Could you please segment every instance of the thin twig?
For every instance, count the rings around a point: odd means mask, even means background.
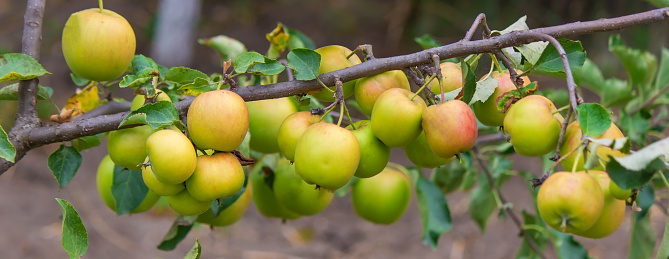
[[[562,124],[562,127],[559,135],[558,142],[555,152],[554,156],[549,160],[553,161],[558,161],[560,158],[561,146],[564,140],[564,136],[570,120],[573,113],[573,109],[569,109],[567,115]]]
[[[470,28],[465,35],[465,37],[461,40],[464,41],[469,41],[472,39],[473,35],[480,24],[486,24],[486,16],[484,13],[480,13],[472,24]]]

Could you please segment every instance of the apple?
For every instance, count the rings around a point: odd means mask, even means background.
[[[131,103],[131,111],[134,111],[142,107],[146,101],[146,99],[147,99],[145,95],[136,95],[133,99]],[[161,101],[167,101],[172,102],[169,96],[161,90],[160,89],[156,89],[156,102]]]
[[[80,77],[95,81],[109,81],[117,78],[123,74],[130,65],[135,53],[136,41],[134,32],[127,20],[117,13],[106,9],[101,12],[99,8],[91,8],[71,14],[66,23],[62,35],[62,45],[63,55],[69,68]]]
[[[108,154],[101,161],[97,169],[96,178],[96,184],[98,191],[98,193],[102,200],[111,210],[116,211],[116,203],[111,190],[113,183],[115,165]],[[144,212],[152,208],[157,202],[160,196],[150,190],[149,189],[144,199],[135,209],[130,212],[131,214]]]
[[[242,142],[245,137],[249,127],[249,113],[245,102],[240,96],[233,92],[228,90],[216,90],[199,94],[191,104],[187,114],[187,126],[189,135],[194,144],[200,149],[211,149],[219,151],[229,152],[235,150]]]
[[[498,84],[493,93],[485,102],[475,102],[473,105],[473,110],[478,120],[483,124],[487,126],[496,127],[503,126],[503,124],[506,113],[501,113],[497,108],[497,99],[506,93],[517,89],[516,88],[515,83],[510,78],[509,70],[505,70],[503,73],[495,72],[492,73],[492,77],[497,80]],[[530,84],[530,80],[527,76],[523,76],[523,86],[526,86]],[[518,70],[518,74],[523,72]]]
[[[411,196],[411,185],[408,177],[401,172],[391,168],[385,168],[382,172],[370,178],[359,179],[352,187],[351,196],[353,206],[357,214],[362,218],[371,222],[379,224],[391,224],[397,221],[405,212],[410,202]]]
[[[197,165],[193,173],[185,182],[186,188],[191,196],[196,199],[202,201],[208,201],[220,198],[224,198],[235,194],[243,187],[245,176],[244,171],[236,156],[231,153],[216,153],[213,155],[203,155],[197,157]]]
[[[209,209],[213,201],[214,200],[205,201],[201,201],[196,199],[191,196],[187,190],[184,190],[173,196],[165,196],[168,203],[173,210],[178,213],[185,216],[194,216],[199,215],[203,213]]]
[[[532,157],[544,155],[549,153],[556,148],[563,119],[552,102],[545,97],[538,95],[529,95],[516,102],[508,111],[504,121],[504,130],[510,135],[512,144],[516,152],[522,155]]]
[[[451,100],[427,107],[423,113],[422,118],[422,126],[430,149],[437,155],[443,158],[450,158],[455,155],[470,150],[475,144],[478,133],[477,125],[474,113],[467,104],[459,100]]]
[[[334,196],[332,192],[323,188],[316,188],[312,185],[308,184],[299,177],[295,172],[295,165],[284,159],[279,161],[275,173],[273,187],[276,198],[282,206],[297,214],[308,216],[317,214],[325,209],[330,203]]]
[[[387,90],[391,88],[402,88],[410,91],[410,86],[407,78],[401,70],[392,70],[372,76],[359,79],[356,83],[354,93],[355,98],[362,112],[367,115],[371,115],[374,104],[380,95]]]
[[[243,216],[247,209],[251,201],[252,185],[248,183],[245,191],[239,196],[237,200],[228,207],[219,212],[218,217],[214,217],[213,211],[210,209],[199,215],[195,222],[197,222],[210,225],[219,227],[232,225],[236,222]]]
[[[576,231],[574,234],[585,237],[596,239],[602,238],[608,236],[616,231],[622,223],[624,218],[626,205],[625,201],[614,198],[611,193],[608,185],[612,182],[606,172],[594,170],[589,170],[588,173],[596,179],[600,185],[604,194],[604,203],[601,214],[592,227],[584,231]]]
[[[320,121],[321,117],[317,115],[311,115],[311,113],[307,111],[303,111],[294,113],[285,118],[280,126],[277,138],[277,143],[280,151],[289,161],[294,161],[295,149],[300,138],[306,129],[310,126]]]
[[[258,211],[265,217],[287,219],[296,219],[302,216],[289,210],[279,203],[274,192],[266,182],[266,178],[262,169],[265,165],[261,162],[254,165],[250,175],[250,183],[254,186],[252,190],[252,199]]]
[[[391,88],[380,95],[375,104],[372,111],[371,121],[373,134],[389,147],[402,147],[407,145],[414,141],[422,131],[421,123],[423,111],[427,106],[420,96],[410,99],[414,95],[411,91],[401,88]]]
[[[563,142],[560,148],[560,153],[563,157],[568,153],[579,147],[582,139],[582,130],[578,121],[570,123],[565,132]],[[576,161],[577,154],[576,152],[562,159],[561,164],[565,171],[571,171],[574,167],[574,163],[576,163],[575,171],[584,171],[584,162],[588,157],[581,154],[580,159]],[[623,133],[620,130],[615,124],[612,123],[608,130],[595,138],[600,139],[615,139],[624,137]],[[603,159],[605,165],[609,160],[609,155],[619,157],[625,156],[625,154],[619,151],[615,151],[608,147],[598,146],[596,152]],[[601,171],[605,168],[601,164],[591,169]],[[592,145],[590,144],[590,149]]]
[[[298,111],[295,103],[291,99],[285,98],[260,100],[258,101],[246,102],[249,114],[250,149],[264,153],[274,153],[279,152],[279,148],[277,140],[280,126],[286,117]]]
[[[136,127],[117,130],[110,132],[108,137],[107,146],[108,153],[115,164],[132,170],[139,171],[141,170],[139,164],[143,163],[147,155],[146,141],[155,131],[151,129],[148,125],[144,125]]]
[[[355,172],[354,176],[361,178],[366,178],[371,177],[381,172],[386,166],[390,158],[391,149],[378,139],[373,134],[369,120],[362,120],[352,124],[356,127],[355,131],[351,125],[347,127],[355,136],[358,141],[360,149],[360,159],[357,170]]]
[[[457,63],[449,62],[442,62],[440,66],[442,77],[444,92],[445,93],[461,88],[463,85],[462,80],[462,76],[463,78],[461,67]],[[435,77],[430,86],[432,92],[437,95],[441,95],[441,89],[439,85],[439,81]]]
[[[617,199],[622,200],[626,200],[632,194],[632,190],[630,189],[626,189],[624,190],[619,187],[615,182],[611,181],[610,180],[609,189],[609,190],[612,196]]]
[[[446,164],[453,160],[454,156],[448,158],[444,158],[437,155],[431,150],[424,132],[421,132],[417,139],[407,146],[403,147],[403,150],[407,157],[412,163],[418,167],[425,168],[433,168],[441,166]]]
[[[194,171],[198,160],[195,149],[189,139],[182,133],[178,131],[169,129],[163,129],[152,134],[146,141],[149,159],[154,173],[158,180],[166,184],[180,184],[190,177]]]
[[[180,192],[185,189],[185,185],[183,183],[173,184],[168,184],[164,183],[157,179],[152,169],[151,165],[147,165],[149,166],[142,167],[142,175],[144,182],[151,191],[159,195],[164,196],[169,196],[174,195]],[[145,161],[146,162],[150,161],[149,160],[148,156]]]
[[[352,51],[345,47],[337,45],[332,45],[326,46],[314,50],[321,55],[321,60],[319,74],[326,73],[346,68],[361,63],[361,61],[356,54],[352,55],[347,59],[346,57],[352,53]],[[331,102],[334,101],[334,93],[323,89],[312,92],[308,92],[318,100]],[[344,98],[350,97],[353,93],[357,79],[343,83],[343,90]],[[330,89],[335,90],[335,86],[331,86]]]
[[[302,135],[296,146],[295,153],[295,166],[297,174],[308,184],[314,184],[323,188],[333,191],[343,186],[347,183],[357,170],[360,159],[360,149],[359,144],[355,136],[349,131],[336,125],[328,123],[316,123],[309,127]]]

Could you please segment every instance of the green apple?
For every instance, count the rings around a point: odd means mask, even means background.
[[[146,141],[155,131],[151,129],[148,125],[144,125],[136,127],[117,130],[110,132],[107,143],[107,150],[113,162],[118,165],[132,170],[139,171],[141,170],[139,164],[143,163],[147,155]]]
[[[347,59],[347,56],[351,54],[351,50],[345,47],[337,45],[332,45],[326,46],[314,50],[321,55],[321,60],[319,74],[326,73],[346,68],[361,63],[361,61],[356,54],[352,55]],[[331,102],[334,101],[334,93],[323,89],[312,92],[308,92],[318,100]],[[353,93],[357,79],[343,83],[343,90],[344,98],[350,97]],[[330,89],[335,90],[335,86],[331,86]]]
[[[430,149],[437,155],[443,158],[450,158],[455,155],[470,150],[475,144],[478,132],[477,124],[475,116],[470,107],[465,103],[459,100],[452,100],[427,107],[423,113],[422,118],[422,126]]]
[[[169,196],[174,195],[180,192],[185,189],[185,185],[183,183],[173,184],[168,184],[164,183],[157,179],[150,165],[142,167],[142,175],[144,182],[151,191],[159,195],[164,196]],[[149,162],[148,156],[145,161],[145,162]]]
[[[229,152],[235,150],[242,142],[245,137],[249,127],[249,113],[245,102],[240,96],[233,92],[228,90],[217,90],[200,94],[195,98],[191,104],[187,114],[187,126],[190,138],[199,149],[211,149],[219,151]]]
[[[123,74],[130,65],[135,53],[136,43],[134,31],[128,22],[120,15],[107,9],[101,12],[99,8],[91,8],[71,14],[66,23],[62,35],[62,45],[63,55],[69,68],[80,77],[95,81],[109,81],[117,78]]]
[[[264,153],[274,153],[279,152],[279,148],[277,140],[281,124],[288,116],[298,111],[296,105],[292,99],[287,98],[270,99],[255,101],[246,103],[248,108],[249,115],[250,149]]]
[[[213,155],[203,155],[197,157],[197,165],[193,173],[185,182],[186,188],[192,197],[201,201],[208,201],[220,198],[224,198],[236,194],[243,186],[245,178],[244,171],[236,156],[231,153],[216,153]]]
[[[111,210],[116,211],[116,203],[111,190],[113,183],[115,165],[108,154],[100,163],[97,169],[96,179],[96,183],[99,195],[103,201]],[[129,213],[140,213],[151,209],[157,202],[160,196],[150,190],[149,189],[143,201],[133,210]]]
[[[318,189],[302,180],[295,172],[295,166],[285,159],[279,161],[275,173],[273,187],[276,198],[282,206],[297,214],[308,216],[317,214],[325,209],[330,203],[334,196],[332,192],[323,188]]]
[[[473,105],[473,110],[478,120],[483,124],[487,126],[498,127],[503,125],[504,120],[506,113],[501,113],[497,108],[497,99],[506,93],[517,89],[516,88],[515,83],[510,78],[508,70],[505,70],[503,73],[493,72],[492,77],[497,80],[498,84],[493,93],[485,102],[475,102]],[[530,85],[530,79],[526,76],[522,77],[523,81],[523,86]],[[522,71],[517,71],[518,73],[522,73]]]
[[[262,169],[265,165],[261,162],[254,165],[250,175],[250,183],[254,186],[252,190],[252,199],[258,211],[265,217],[287,219],[296,219],[302,216],[289,210],[279,203],[273,190],[267,185],[265,175]]]
[[[231,205],[220,212],[217,217],[214,217],[213,211],[210,209],[199,215],[195,222],[197,222],[210,225],[219,227],[232,225],[236,222],[243,216],[247,209],[251,201],[252,185],[248,183],[245,190],[239,198]]]
[[[144,95],[136,95],[133,99],[131,103],[131,111],[134,111],[142,107],[146,101],[146,96]],[[157,88],[156,93],[156,102],[161,101],[167,101],[172,102],[169,96],[161,90]]]
[[[585,237],[596,239],[602,238],[608,236],[616,231],[622,223],[624,218],[626,205],[625,201],[617,199],[612,196],[608,185],[612,182],[606,172],[594,170],[589,170],[588,173],[596,179],[600,185],[604,194],[604,203],[601,214],[593,226],[587,230],[574,232],[574,234]]]
[[[626,189],[624,190],[619,187],[615,182],[611,181],[610,180],[609,189],[611,195],[617,199],[622,200],[626,200],[632,194],[632,190],[630,189]]]
[[[504,121],[504,130],[510,135],[512,144],[516,152],[522,155],[534,157],[544,155],[549,153],[556,148],[563,119],[552,102],[545,97],[538,95],[529,95],[516,102],[508,111]]]
[[[560,152],[561,156],[565,156],[568,153],[579,147],[582,139],[582,130],[578,121],[571,122],[566,130],[562,144],[560,148]],[[562,159],[561,164],[565,171],[572,171],[573,168],[576,171],[584,171],[584,162],[588,157],[581,154],[580,159],[576,161],[577,154],[576,152]],[[603,164],[606,164],[609,160],[609,155],[616,157],[621,157],[626,155],[618,150],[613,151],[610,147],[598,146],[596,151],[599,156],[603,158]],[[620,130],[614,123],[611,123],[609,129],[595,138],[600,139],[615,139],[624,137],[623,133]],[[593,168],[592,170],[597,170],[601,171],[605,168],[600,164]],[[593,147],[591,143],[589,147]],[[576,167],[573,166],[576,162]]]
[[[300,138],[306,129],[310,126],[320,121],[321,116],[315,115],[311,115],[311,113],[307,111],[303,111],[294,113],[285,118],[280,127],[277,138],[277,143],[280,151],[289,161],[294,161],[295,153],[295,149]]]
[[[372,76],[359,79],[356,83],[354,93],[355,98],[362,112],[369,116],[372,112],[373,106],[380,95],[387,90],[391,88],[402,88],[410,91],[410,86],[407,78],[401,70],[392,70]]]
[[[146,143],[149,159],[151,163],[152,169],[157,179],[166,184],[180,184],[190,177],[194,171],[198,160],[195,149],[189,139],[182,133],[178,131],[169,129],[163,129],[154,133],[147,139]]]
[[[444,92],[445,93],[461,88],[463,86],[462,79],[462,72],[461,68],[457,63],[449,62],[444,62],[440,64],[441,73],[443,78],[442,80],[443,84]],[[437,95],[441,95],[441,89],[438,81],[435,77],[430,86],[433,93]]]
[[[407,146],[403,147],[403,150],[407,157],[412,163],[418,167],[425,168],[433,168],[441,166],[446,164],[453,160],[453,156],[449,158],[444,158],[437,155],[431,150],[424,132],[421,132],[417,139]]]
[[[302,135],[296,146],[295,155],[295,165],[297,174],[306,182],[333,191],[345,185],[351,178],[357,170],[360,159],[360,148],[356,137],[349,131],[336,125],[327,123],[316,123],[309,127]]]
[[[370,178],[360,179],[353,185],[351,193],[352,204],[357,214],[362,218],[371,222],[379,224],[391,224],[397,221],[405,212],[410,202],[411,196],[411,185],[408,177],[401,172],[391,168],[386,168],[379,174]]]
[[[358,141],[360,149],[360,159],[357,170],[355,172],[354,176],[361,178],[366,178],[371,177],[381,172],[386,166],[390,158],[391,149],[378,139],[374,135],[371,128],[371,122],[368,120],[362,120],[352,124],[356,127],[355,131],[351,125],[347,127],[355,136]]]
[[[209,209],[213,201],[214,200],[204,201],[200,201],[192,197],[187,190],[184,190],[173,196],[165,196],[168,203],[173,210],[178,213],[185,216],[192,216],[199,215],[203,213]]]
[[[375,104],[372,111],[371,121],[373,134],[389,147],[402,147],[407,145],[414,141],[422,131],[421,123],[423,111],[426,107],[425,101],[417,95],[413,100],[409,99],[414,95],[411,91],[401,88],[391,88],[380,95]]]

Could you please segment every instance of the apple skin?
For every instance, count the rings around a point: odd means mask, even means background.
[[[321,74],[343,69],[361,63],[361,61],[356,54],[347,59],[345,57],[352,53],[352,51],[345,47],[337,45],[328,45],[314,50],[321,55],[321,62],[319,72]],[[308,93],[318,100],[331,102],[334,101],[334,93],[323,89]],[[343,90],[344,98],[351,96],[354,92],[355,85],[357,80],[353,80],[343,83]],[[335,90],[335,86],[331,86],[328,88]]]
[[[452,161],[454,157],[446,158],[441,157],[437,155],[431,150],[424,132],[421,132],[417,139],[407,146],[403,147],[403,150],[407,157],[412,163],[418,167],[425,168],[433,168],[441,166],[446,164]]]
[[[516,152],[522,155],[533,157],[544,155],[549,153],[556,148],[561,128],[562,117],[559,113],[553,114],[556,110],[554,105],[548,98],[538,95],[529,95],[516,102],[508,111],[504,121],[504,130],[510,135],[512,144]]]
[[[624,218],[626,205],[625,201],[617,199],[611,195],[609,187],[610,182],[612,182],[606,172],[594,170],[589,170],[588,173],[596,179],[602,188],[604,195],[604,203],[601,214],[595,224],[587,230],[574,232],[577,235],[589,238],[598,239],[608,236],[616,231],[622,223]]]
[[[620,200],[626,200],[632,194],[632,190],[630,189],[626,189],[624,190],[619,187],[615,182],[611,181],[610,180],[609,190],[612,196]]]
[[[311,113],[307,111],[300,111],[292,114],[286,117],[279,128],[277,139],[277,143],[280,151],[289,161],[294,161],[295,155],[295,149],[300,138],[306,129],[319,121],[321,117],[317,115],[311,115]]]
[[[439,104],[427,107],[423,113],[422,120],[422,126],[430,149],[437,155],[444,158],[450,158],[455,155],[470,150],[475,144],[478,133],[477,125],[474,113],[467,104],[459,100],[451,100]]]
[[[135,53],[136,43],[135,35],[131,26],[123,17],[116,13],[106,9],[101,13],[99,8],[91,8],[71,14],[66,23],[62,35],[62,45],[63,55],[69,68],[80,77],[95,81],[109,81],[117,78],[123,74],[130,65]]]
[[[173,210],[178,213],[185,216],[194,216],[199,215],[203,213],[209,209],[213,201],[214,200],[204,201],[200,201],[192,197],[187,190],[184,190],[173,196],[165,196],[168,203]]]
[[[191,196],[196,199],[202,201],[209,201],[220,198],[224,198],[236,194],[243,186],[245,178],[244,171],[236,156],[231,153],[217,153],[213,155],[203,155],[197,157],[197,165],[193,173],[185,182],[186,188]]]
[[[117,130],[110,132],[107,143],[107,150],[112,160],[117,165],[136,171],[141,171],[141,167],[137,165],[143,163],[147,155],[146,141],[155,131],[151,129],[148,125],[144,125],[136,127]]]
[[[440,64],[440,66],[444,90],[444,94],[445,93],[455,90],[463,86],[462,79],[462,72],[461,68],[457,63],[449,62],[444,62]],[[432,82],[430,86],[432,92],[440,97],[441,91],[438,80],[435,78]]]
[[[571,122],[566,130],[562,144],[560,148],[560,154],[563,156],[575,149],[580,145],[582,136],[582,130],[578,121]],[[615,124],[611,123],[609,129],[599,136],[595,137],[598,139],[615,139],[624,137],[623,133],[620,130]],[[626,155],[619,151],[615,151],[608,147],[599,146],[596,151],[598,155],[602,157],[605,163],[609,161],[609,155],[616,157],[621,157]],[[574,153],[562,159],[561,164],[565,171],[572,171],[576,158],[578,154]],[[588,157],[581,155],[581,157],[576,165],[575,171],[584,171],[584,162]],[[604,171],[604,167],[600,164],[593,168],[592,170]],[[589,147],[593,147],[591,143]]]
[[[380,139],[383,143],[390,147],[402,147],[407,145],[414,141],[422,131],[421,122],[423,112],[427,106],[421,97],[417,96],[412,100],[410,98],[414,95],[411,91],[400,88],[391,88],[380,95],[375,104],[373,109],[371,118],[372,130],[375,136]]]
[[[156,132],[149,137],[146,142],[149,159],[151,163],[153,172],[158,180],[166,184],[180,184],[190,177],[194,171],[198,160],[195,149],[190,141],[184,134],[179,131],[168,129],[164,129]]]
[[[217,217],[214,217],[212,209],[210,209],[199,215],[195,222],[197,222],[210,225],[219,227],[232,225],[242,218],[248,207],[251,201],[252,185],[248,183],[245,190],[239,198],[232,204],[228,207],[221,211]]]
[[[493,93],[485,102],[475,102],[473,105],[473,110],[478,120],[483,124],[487,126],[496,127],[503,126],[503,124],[506,113],[501,113],[497,108],[496,99],[506,93],[516,89],[515,85],[510,78],[509,70],[505,70],[503,73],[495,72],[492,73],[492,77],[497,80],[498,84]],[[523,76],[523,86],[526,86],[530,84],[530,80],[527,76]],[[522,71],[517,71],[518,73],[522,73]]]
[[[294,219],[301,217],[302,216],[289,210],[279,203],[274,192],[265,182],[265,177],[262,168],[265,165],[261,162],[254,165],[250,175],[250,183],[254,186],[252,190],[252,199],[257,209],[263,216],[271,218]]]
[[[382,172],[371,178],[359,179],[352,188],[351,197],[353,206],[356,212],[360,217],[373,223],[389,225],[397,221],[405,212],[410,202],[411,196],[411,185],[408,177],[399,171],[391,168],[385,168]]]
[[[103,158],[98,167],[96,177],[96,185],[100,196],[103,201],[112,211],[116,211],[116,203],[111,190],[113,183],[114,169],[115,165],[108,154]],[[152,208],[157,202],[160,197],[159,195],[149,190],[144,199],[135,209],[130,212],[132,214],[144,212]]]
[[[323,188],[317,189],[312,185],[308,184],[299,177],[295,172],[295,166],[285,159],[279,161],[275,173],[273,188],[277,199],[282,206],[297,214],[308,216],[314,215],[324,210],[330,203],[334,196],[333,192]]]
[[[356,100],[362,112],[369,116],[371,115],[375,102],[382,93],[391,88],[402,88],[410,91],[410,86],[407,78],[401,70],[393,70],[357,80],[355,87],[354,94]]]
[[[151,165],[142,167],[142,175],[144,182],[150,190],[159,195],[164,196],[169,196],[174,195],[180,192],[185,189],[185,185],[183,183],[173,184],[166,184],[157,179],[153,171]],[[148,156],[145,161],[145,162],[149,162]]]
[[[199,149],[211,149],[219,151],[230,152],[237,148],[242,142],[245,137],[249,127],[249,113],[245,102],[240,96],[233,92],[228,90],[217,90],[199,94],[191,104],[187,114],[187,126],[190,138]]]
[[[537,207],[541,216],[548,225],[559,231],[566,233],[573,233],[586,230],[592,227],[601,215],[604,204],[604,193],[598,181],[592,176],[583,172],[577,172],[573,173],[565,172],[556,172],[551,175],[544,181],[539,190],[537,197]],[[562,224],[564,220],[566,224],[562,230]]]
[[[357,169],[360,159],[360,149],[359,144],[355,136],[349,131],[336,125],[327,123],[316,123],[309,127],[302,135],[296,146],[295,155],[295,166],[297,174],[308,184],[314,184],[328,190],[334,191],[345,185],[351,178]]]
[[[277,99],[270,99],[248,102],[246,103],[248,108],[249,116],[250,148],[261,153],[274,153],[279,152],[279,148],[277,140],[280,126],[286,117],[298,111],[295,103],[289,98],[279,98]]]
[[[354,175],[360,178],[366,178],[371,177],[381,172],[386,166],[390,158],[391,149],[378,139],[374,135],[371,128],[371,122],[368,120],[362,120],[352,124],[356,127],[355,131],[351,126],[347,127],[355,136],[358,141],[360,149],[360,161],[357,169]]]

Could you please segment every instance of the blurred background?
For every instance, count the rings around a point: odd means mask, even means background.
[[[106,153],[105,143],[99,147],[83,152],[84,160],[78,174],[66,189],[59,191],[46,165],[46,157],[59,146],[50,145],[32,151],[14,167],[0,177],[0,249],[3,258],[59,258],[67,256],[60,246],[60,210],[53,197],[68,199],[79,212],[88,229],[90,246],[85,258],[181,258],[198,237],[203,247],[203,258],[513,258],[521,241],[513,224],[504,218],[491,217],[486,233],[482,233],[467,214],[467,193],[455,193],[447,195],[455,228],[441,237],[438,249],[434,251],[421,244],[420,219],[414,199],[403,219],[391,226],[374,225],[356,217],[348,198],[338,198],[321,214],[281,224],[279,220],[263,218],[252,205],[242,220],[231,227],[211,231],[205,227],[196,228],[173,252],[158,251],[156,247],[175,217],[165,209],[137,215],[117,217],[100,202],[94,183],[97,164]],[[188,66],[209,74],[221,71],[219,56],[210,48],[196,43],[198,39],[222,34],[240,40],[250,50],[265,53],[269,46],[265,36],[280,22],[311,37],[317,46],[337,44],[353,48],[361,44],[372,44],[376,57],[387,57],[421,51],[414,38],[428,33],[445,45],[461,39],[479,13],[485,13],[491,29],[503,29],[525,15],[530,28],[558,25],[573,22],[620,16],[654,9],[653,5],[641,0],[552,0],[525,1],[521,0],[495,1],[380,0],[372,1],[338,0],[312,1],[302,0],[250,1],[177,0],[105,1],[104,7],[123,15],[134,28],[137,39],[137,54],[145,54],[165,66]],[[40,62],[51,74],[40,77],[40,83],[53,88],[55,105],[62,107],[75,90],[62,54],[60,41],[63,27],[70,13],[98,6],[95,0],[51,0],[46,2]],[[25,1],[0,0],[0,53],[20,52]],[[626,75],[619,62],[607,49],[610,32],[570,38],[581,40],[589,58],[599,65],[605,76],[625,79]],[[621,33],[627,45],[657,54],[668,40],[669,22],[631,28]],[[629,221],[614,234],[601,240],[578,239],[589,249],[592,256],[604,258],[626,258],[629,235]],[[503,187],[502,193],[519,209],[531,207],[529,194],[523,179],[513,179]],[[16,106],[16,101],[0,101],[0,123],[6,130],[12,127]],[[538,159],[515,159],[514,169],[539,173],[542,167]],[[543,88],[565,87],[564,81],[537,77]],[[52,103],[39,102],[40,115],[47,117],[57,111]],[[652,213],[656,232],[660,232],[666,217],[660,213]],[[395,162],[409,164],[401,150],[393,150]],[[115,97],[131,98],[132,91],[112,90]],[[587,101],[598,101],[595,95],[586,95]]]

